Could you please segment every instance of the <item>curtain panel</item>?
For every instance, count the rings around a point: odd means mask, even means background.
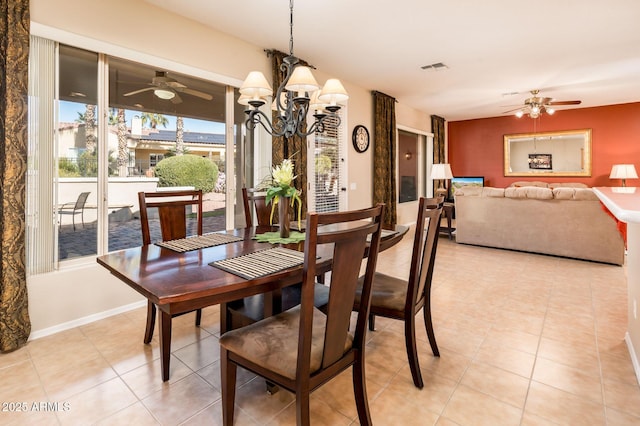
[[[445,119],[436,115],[431,115],[431,128],[434,135],[433,142],[434,147],[433,152],[433,164],[438,164],[446,162],[445,149]],[[437,182],[433,182],[433,190],[435,195],[438,186]]]
[[[431,128],[434,135],[434,139],[433,162],[435,164],[444,163],[446,159],[445,156],[445,119],[436,115],[431,115]]]
[[[28,308],[25,261],[25,202],[27,159],[28,64],[30,21],[29,0],[3,0],[0,4],[0,32],[2,39],[0,46],[0,97],[4,100],[0,104],[0,241],[1,248],[0,285],[0,351],[5,352],[16,350],[26,343],[31,330]]]
[[[291,138],[279,137],[272,137],[272,165],[279,165],[283,160],[288,158],[292,160],[294,165],[294,176],[297,176],[294,182],[294,186],[300,191],[302,191],[302,217],[306,217],[307,205],[307,149],[306,138],[302,138],[298,136],[292,136]],[[286,76],[286,72],[283,64],[283,60],[288,54],[275,50],[271,50],[267,52],[272,58],[272,85],[274,92],[274,100],[276,91]],[[277,117],[277,112],[272,111],[272,123]],[[309,66],[307,62],[300,60],[300,64],[304,66]]]
[[[373,93],[374,113],[374,171],[373,194],[373,204],[385,203],[383,226],[387,229],[394,229],[397,223],[397,194],[395,170],[396,156],[396,134],[395,99],[385,94],[375,91]]]

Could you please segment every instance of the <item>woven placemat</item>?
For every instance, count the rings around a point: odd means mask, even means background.
[[[179,239],[154,243],[157,245],[178,252],[184,252],[235,242],[242,241],[243,238],[232,235],[217,233],[212,233],[199,236],[195,236]]]
[[[274,232],[267,232],[260,234],[255,235],[254,238],[259,242],[266,242],[274,244],[284,244],[295,243],[306,240],[305,239],[306,234],[301,232],[294,231],[290,231],[290,236],[287,238],[281,238],[278,230]]]
[[[276,247],[232,258],[211,262],[210,265],[246,279],[253,279],[274,273],[289,268],[302,265],[304,261],[304,254],[305,253],[280,247]]]

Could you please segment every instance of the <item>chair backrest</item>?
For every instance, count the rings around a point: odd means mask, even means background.
[[[345,355],[345,344],[348,338],[350,320],[361,266],[367,250],[366,271],[352,348],[357,350],[363,348],[367,320],[371,299],[371,286],[375,270],[380,241],[382,216],[384,205],[380,204],[375,207],[353,211],[333,213],[308,213],[307,218],[307,225],[304,251],[305,255],[303,283],[301,299],[301,317],[299,333],[298,377],[305,377],[309,372],[314,302],[314,287],[316,275],[316,260],[319,245],[333,250],[329,299],[326,308],[326,324],[321,369],[330,366]],[[366,239],[372,235],[370,244]]]
[[[151,234],[149,222],[149,214],[148,210],[152,208],[157,208],[162,240],[165,241],[183,238],[187,237],[187,219],[186,206],[197,206],[196,235],[203,235],[203,221],[202,216],[203,212],[202,195],[202,190],[188,190],[186,191],[144,192],[138,192],[138,194],[143,245],[151,244]]]
[[[405,309],[410,309],[415,306],[418,311],[423,305],[426,297],[430,292],[431,283],[435,261],[439,232],[440,223],[444,201],[443,195],[436,198],[427,198],[421,197],[419,200],[419,208],[413,247],[408,286],[407,299]]]
[[[269,226],[270,224],[271,207],[266,205],[266,193],[257,190],[253,188],[247,188],[243,187],[242,189],[243,203],[245,215],[246,227],[248,228],[253,226],[252,213],[255,208],[257,223],[258,226]]]
[[[84,208],[90,192],[82,192],[78,197],[74,206],[74,210],[81,210]]]

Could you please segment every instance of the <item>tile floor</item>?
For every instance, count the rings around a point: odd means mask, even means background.
[[[442,357],[432,357],[423,327],[419,332],[420,361],[426,388],[419,390],[413,386],[406,359],[402,323],[379,318],[376,331],[368,335],[367,379],[371,413],[376,425],[640,425],[640,391],[624,340],[627,308],[624,267],[462,245],[440,238],[432,293],[435,330]],[[174,321],[170,382],[161,382],[157,336],[149,346],[142,343],[145,311],[140,309],[29,342],[25,348],[0,356],[0,424],[192,425],[221,423],[218,338],[219,326],[217,306],[205,309],[202,328],[194,328],[192,315],[182,316]],[[245,372],[238,379],[236,425],[295,425],[294,396],[284,391],[269,396],[262,380]],[[316,425],[358,425],[349,371],[345,373],[312,395],[312,423]],[[379,270],[400,274],[409,268],[411,235],[406,236],[402,243],[380,255]],[[27,413],[5,411],[25,408]]]

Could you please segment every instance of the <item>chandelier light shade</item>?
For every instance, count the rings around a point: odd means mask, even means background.
[[[298,92],[314,92],[318,90],[319,86],[312,73],[310,68],[305,66],[296,66],[293,70],[290,77],[287,81],[285,88],[287,91]]]
[[[348,99],[348,95],[346,91],[341,82],[337,79],[328,79],[318,96],[318,99],[321,101],[327,102],[329,106],[335,106],[339,103],[346,101]]]
[[[341,107],[340,104],[348,100],[348,95],[342,83],[336,79],[329,79],[321,90],[309,67],[300,65],[299,59],[293,55],[293,0],[290,0],[290,32],[289,55],[283,59],[281,69],[285,74],[282,84],[277,88],[275,93],[262,73],[258,71],[251,71],[241,86],[238,103],[249,107],[244,111],[248,116],[246,123],[248,129],[253,130],[259,124],[270,134],[277,137],[290,137],[295,135],[305,137],[317,131],[323,132],[325,124],[330,122],[336,126],[340,126],[340,119],[337,113]],[[267,103],[267,99],[273,95],[272,110],[276,112],[273,121],[259,109]],[[307,116],[309,112],[313,112],[314,123],[307,123]],[[332,118],[331,122],[326,120]]]
[[[610,176],[610,179],[621,179],[622,183],[622,187],[626,187],[626,179],[637,179],[638,177],[634,164],[619,164],[617,165],[613,165]]]
[[[258,71],[251,71],[239,89],[241,95],[246,95],[251,100],[259,100],[262,98],[270,96],[273,94],[273,90],[263,74]]]

